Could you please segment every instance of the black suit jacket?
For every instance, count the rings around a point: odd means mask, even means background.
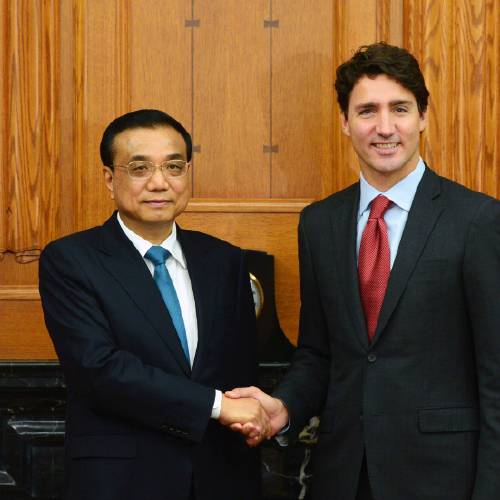
[[[286,401],[291,417],[291,438],[312,415],[321,414],[318,445],[314,453],[311,498],[319,500],[354,500],[364,452],[375,500],[498,500],[500,496],[500,202],[442,178],[426,169],[413,202],[391,273],[374,340],[369,345],[358,287],[356,252],[356,237],[359,183],[305,209],[299,224],[299,247],[301,278],[301,312],[299,346],[290,372],[274,394]]]
[[[258,455],[244,444],[243,439],[210,418],[215,388],[223,390],[255,383],[257,375],[255,317],[248,275],[241,250],[225,242],[198,232],[178,230],[178,237],[185,255],[196,305],[199,340],[192,371],[186,360],[170,317],[155,283],[142,257],[125,235],[113,215],[104,225],[57,240],[46,247],[40,259],[40,290],[46,323],[65,374],[68,390],[66,431],[65,496],[66,500],[187,500],[193,483],[197,500],[234,500],[234,492],[241,490],[239,498],[253,500],[260,497]]]

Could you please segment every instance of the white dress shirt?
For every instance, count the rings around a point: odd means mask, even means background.
[[[197,348],[198,338],[198,334],[196,309],[192,286],[184,255],[180,244],[177,238],[176,225],[174,221],[172,228],[171,234],[159,245],[170,252],[171,257],[167,258],[165,264],[174,286],[179,302],[186,333],[191,367],[193,364]],[[118,213],[117,219],[125,234],[139,252],[147,266],[152,276],[154,275],[154,266],[152,262],[144,257],[153,244],[143,238],[127,227]],[[220,391],[216,390],[216,394],[212,411],[212,418],[218,418],[220,415],[220,411],[222,395]]]

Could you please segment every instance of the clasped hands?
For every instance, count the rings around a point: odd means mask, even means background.
[[[239,432],[244,436],[246,443],[250,446],[256,446],[265,439],[269,439],[282,429],[288,422],[288,412],[285,406],[281,400],[270,396],[262,391],[258,387],[251,387],[237,388],[224,393],[222,398],[221,413],[218,421],[223,425],[230,427],[234,432]]]

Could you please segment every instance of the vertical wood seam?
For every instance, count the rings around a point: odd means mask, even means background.
[[[74,120],[75,140],[74,161],[75,173],[74,180],[76,202],[75,205],[76,209],[74,215],[74,225],[76,229],[82,229],[78,214],[84,213],[83,200],[83,167],[87,162],[86,148],[84,146],[87,130],[85,125],[86,119],[86,62],[85,51],[87,42],[85,28],[85,14],[87,6],[86,0],[74,0],[75,37],[76,41],[75,46],[75,115]]]

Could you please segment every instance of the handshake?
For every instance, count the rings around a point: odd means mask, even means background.
[[[259,444],[265,439],[269,439],[287,425],[289,420],[288,410],[281,400],[270,396],[256,387],[247,387],[243,388],[236,388],[223,394],[219,422],[223,425],[229,427],[236,432],[240,432],[245,438],[247,444],[253,447]]]

